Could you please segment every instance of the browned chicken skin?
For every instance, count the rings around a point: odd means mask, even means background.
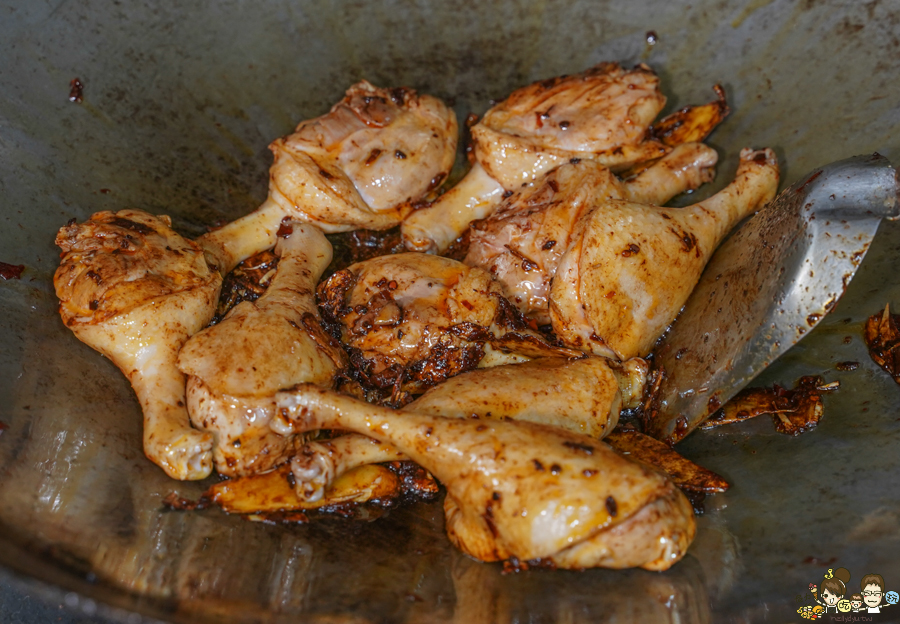
[[[344,98],[325,115],[300,123],[293,134],[276,140],[270,146],[275,158],[270,171],[269,197],[256,211],[202,237],[198,241],[215,259],[224,275],[243,259],[273,246],[280,221],[286,217],[313,223],[325,232],[342,232],[361,228],[381,230],[396,226],[413,208],[412,204],[440,185],[451,169],[456,154],[457,128],[455,114],[438,99],[406,88],[380,89],[363,80],[348,89]]]
[[[480,365],[503,363],[505,359],[491,349],[490,345],[528,357],[543,355],[578,356],[579,352],[550,345],[537,333],[525,327],[488,273],[447,258],[418,253],[400,253],[360,262],[334,274],[319,286],[319,295],[325,318],[339,324],[342,342],[347,346],[356,371],[366,385],[399,391],[419,393],[451,376]]]
[[[549,289],[561,258],[568,248],[578,220],[598,203],[611,199],[626,199],[637,203],[662,204],[681,192],[695,189],[712,178],[717,156],[713,149],[698,143],[682,144],[631,180],[623,182],[606,167],[588,160],[565,163],[517,191],[502,203],[493,215],[471,225],[471,241],[465,263],[485,269],[502,284],[504,294],[527,316],[542,324],[549,324]]]
[[[78,338],[111,359],[129,379],[142,407],[144,420],[144,453],[175,479],[203,479],[212,471],[212,435],[191,428],[185,403],[185,379],[176,366],[177,352],[189,337],[210,322],[214,312],[222,279],[219,273],[209,267],[200,248],[172,231],[168,216],[156,217],[137,210],[124,210],[117,212],[98,212],[83,224],[71,223],[60,230],[55,241],[64,253],[54,278],[62,319]]]
[[[690,294],[717,245],[738,222],[773,198],[778,185],[779,173],[776,157],[771,150],[751,151],[741,151],[741,159],[734,181],[713,197],[686,208],[662,208],[613,199],[601,201],[581,218],[567,250],[560,260],[550,291],[550,314],[554,331],[568,346],[612,358],[624,359],[647,354],[654,342],[674,319]]]
[[[436,98],[407,89],[380,89],[363,80],[349,89],[344,99],[335,105],[327,115],[300,123],[293,134],[276,141],[270,146],[276,158],[272,168],[270,194],[286,211],[300,210],[325,231],[345,231],[361,228],[381,230],[397,225],[412,208],[411,203],[439,185],[448,174],[455,158],[457,135],[455,114]]]
[[[282,231],[275,250],[280,257],[277,271],[267,290],[258,300],[241,302],[219,323],[193,336],[182,349],[177,364],[187,376],[187,403],[195,427],[213,434],[216,469],[221,474],[232,476],[267,470],[285,461],[301,441],[272,432],[268,426],[274,412],[274,395],[280,389],[301,382],[311,382],[331,387],[336,374],[345,364],[345,353],[322,328],[315,301],[315,285],[331,259],[331,246],[317,227],[299,222],[288,222]]]
[[[540,358],[528,362],[474,370],[455,376],[432,388],[402,409],[429,415],[463,418],[512,419],[551,425],[601,439],[616,427],[621,407],[635,408],[640,402],[648,368],[647,362],[637,359],[620,364],[597,356],[578,359]],[[308,442],[291,461],[297,494],[305,500],[319,500],[332,481],[347,471],[361,465],[406,459],[396,448],[357,434],[347,434],[329,441]],[[270,423],[277,428],[285,424],[279,418]],[[291,429],[279,432],[290,435]]]
[[[592,160],[615,171],[626,169],[636,163],[664,156],[668,149],[662,143],[646,138],[648,128],[664,105],[666,99],[659,91],[659,79],[644,64],[628,71],[613,63],[602,63],[582,73],[540,81],[514,91],[507,99],[490,109],[471,130],[476,164],[462,182],[429,207],[415,212],[405,219],[402,226],[404,241],[409,250],[441,252],[463,232],[470,222],[489,216],[499,204],[504,191],[514,191],[573,158]]]
[[[490,109],[472,130],[477,157],[490,175],[508,189],[512,189],[573,158],[590,158],[614,170],[622,170],[638,162],[663,155],[665,151],[661,144],[646,140],[647,129],[665,105],[666,98],[659,92],[659,78],[644,64],[627,71],[615,63],[602,63],[581,73],[540,81],[515,91],[505,100]]]
[[[522,561],[537,560],[565,568],[638,566],[654,570],[666,570],[683,556],[696,531],[692,508],[682,494],[662,475],[626,459],[598,440],[550,426],[527,422],[448,418],[382,408],[306,384],[278,394],[279,418],[300,429],[336,428],[354,431],[391,444],[431,472],[447,489],[445,508],[449,538],[465,552],[486,562],[514,558]]]

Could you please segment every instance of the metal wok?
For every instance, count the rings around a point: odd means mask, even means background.
[[[0,607],[28,622],[53,618],[136,622],[148,618],[179,622],[630,622],[787,621],[830,566],[850,569],[852,589],[866,572],[882,574],[890,590],[900,588],[900,481],[895,463],[900,449],[900,388],[870,361],[862,341],[862,323],[888,301],[900,307],[900,224],[886,223],[837,309],[758,380],[791,385],[800,375],[817,374],[842,382],[817,430],[794,439],[776,433],[768,420],[690,435],[678,449],[735,484],[728,493],[708,499],[697,540],[686,559],[664,574],[639,571],[525,572],[503,576],[500,566],[474,563],[455,552],[443,535],[440,506],[423,504],[395,511],[374,523],[340,520],[296,527],[252,523],[211,510],[191,513],[163,512],[162,498],[173,490],[195,498],[204,485],[173,482],[141,456],[139,408],[123,375],[61,326],[50,279],[58,261],[52,238],[60,225],[98,210],[132,207],[171,215],[180,231],[193,236],[218,220],[232,219],[254,208],[265,197],[269,140],[288,132],[298,120],[322,113],[354,81],[364,77],[378,85],[409,85],[452,101],[461,118],[529,81],[585,68],[599,61],[648,62],[661,74],[670,109],[713,99],[712,84],[723,83],[734,112],[711,138],[722,157],[715,191],[733,173],[741,146],[772,146],[782,160],[784,186],[821,164],[875,150],[900,163],[900,11],[891,3],[761,1],[713,2],[383,2],[229,1],[184,3],[65,1],[0,2],[0,261],[26,267],[20,279],[0,280],[0,444]],[[78,77],[84,85],[83,102],[69,102],[70,81]],[[836,363],[858,361],[854,371],[838,372]]]

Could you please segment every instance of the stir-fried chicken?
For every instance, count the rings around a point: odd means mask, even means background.
[[[695,532],[693,512],[686,498],[663,475],[623,458],[601,441],[551,426],[519,421],[449,418],[381,408],[308,384],[278,394],[279,418],[292,420],[296,427],[310,430],[326,428],[351,430],[393,445],[428,470],[447,488],[445,507],[448,534],[453,542],[469,555],[488,562],[513,558],[523,561],[540,560],[564,568],[610,567],[615,568],[638,566],[654,570],[666,570],[683,556]]]
[[[513,92],[472,127],[473,167],[458,185],[421,210],[450,172],[456,150],[456,115],[437,99],[406,89],[379,89],[364,81],[352,86],[328,114],[300,123],[293,134],[273,141],[268,198],[256,211],[190,243],[171,230],[169,219],[134,211],[95,214],[88,223],[63,227],[56,241],[65,253],[55,279],[62,318],[80,339],[110,357],[129,378],[145,413],[145,453],[176,479],[200,479],[216,470],[237,479],[215,485],[208,494],[229,511],[266,513],[397,498],[406,479],[374,463],[412,459],[432,495],[439,491],[428,469],[448,490],[444,505],[448,535],[464,552],[480,560],[538,561],[553,566],[667,569],[683,556],[696,531],[691,506],[670,480],[645,463],[631,461],[599,440],[615,428],[621,410],[640,404],[648,365],[639,358],[677,314],[720,238],[740,219],[773,196],[779,173],[771,151],[743,152],[736,180],[718,195],[687,209],[663,209],[658,205],[711,179],[717,153],[698,142],[728,113],[724,98],[705,107],[680,111],[651,127],[664,102],[657,76],[643,64],[629,71],[609,62],[575,75],[538,82]],[[407,250],[442,252],[473,222],[466,263],[422,253],[400,253],[358,261],[317,284],[333,257],[326,233],[400,229]],[[278,260],[245,273],[251,285],[232,300],[221,321],[209,328],[223,276],[246,258],[274,246]],[[401,408],[396,411],[340,394],[334,389]],[[310,433],[326,429],[336,437],[310,441]],[[541,333],[549,322],[558,336]],[[381,253],[397,250],[382,240]]]
[[[425,414],[465,418],[473,415],[484,418],[521,420],[556,426],[601,439],[615,427],[622,408],[634,408],[640,403],[648,367],[646,362],[638,358],[621,363],[595,357],[586,357],[581,359],[539,358],[528,362],[475,370],[456,376],[429,390],[404,408]]]
[[[581,216],[598,204],[610,199],[626,199],[637,203],[663,204],[677,194],[694,189],[711,179],[717,156],[713,149],[698,143],[688,143],[680,146],[629,181],[623,182],[607,168],[594,161],[574,161],[562,165],[517,191],[502,203],[495,213],[486,219],[472,224],[469,251],[464,263],[485,269],[502,284],[504,293],[527,316],[542,324],[550,323],[548,302],[550,286],[561,258],[570,245],[573,233]]]
[[[439,252],[447,248],[472,221],[489,216],[499,204],[504,191],[513,191],[573,158],[593,160],[615,171],[621,171],[637,163],[663,156],[668,150],[662,143],[647,139],[647,129],[665,104],[665,98],[659,91],[659,78],[645,65],[626,71],[615,63],[603,63],[582,73],[537,82],[513,92],[507,99],[490,109],[479,123],[471,128],[476,163],[460,185],[430,206],[407,217],[402,226],[405,243],[410,250]]]
[[[541,358],[524,363],[505,365],[462,373],[432,388],[402,409],[423,414],[452,417],[520,420],[554,426],[601,439],[615,427],[622,407],[635,408],[640,402],[648,368],[641,358],[619,363],[595,356],[573,360],[558,358]],[[395,447],[358,434],[349,434],[327,441],[315,441],[306,444],[291,461],[297,492],[303,500],[319,500],[332,481],[347,471],[361,465],[406,459]],[[275,418],[270,424],[280,433],[290,435],[293,431],[291,424]]]
[[[456,152],[457,128],[455,113],[436,98],[405,88],[381,89],[364,81],[352,86],[328,114],[300,123],[293,134],[276,140],[270,146],[275,158],[270,171],[269,198],[256,211],[201,238],[199,242],[215,257],[221,270],[226,273],[243,259],[275,244],[275,236],[282,218],[287,217],[313,223],[326,232],[340,232],[363,228],[381,230],[396,226],[413,208],[413,203],[441,184],[452,167]]]
[[[386,462],[407,460],[407,456],[391,444],[380,442],[367,436],[351,433],[328,440],[320,440],[309,442],[299,449],[290,462],[290,473],[293,479],[294,497],[305,503],[315,503],[325,500],[327,494],[342,476],[363,466],[374,465]],[[293,430],[293,425],[277,419],[272,421],[273,427],[289,435]]]
[[[336,374],[344,365],[345,353],[322,328],[315,301],[316,283],[331,259],[331,246],[316,226],[288,221],[281,231],[276,249],[280,259],[277,271],[267,291],[255,302],[245,301],[235,306],[221,322],[193,336],[183,348],[178,359],[178,367],[188,376],[187,389],[188,408],[195,427],[213,435],[216,469],[221,475],[241,475],[265,470],[284,462],[302,440],[273,433],[267,426],[275,410],[274,395],[280,389],[301,382],[311,382],[331,387]]]
[[[70,223],[59,231],[55,242],[64,253],[54,278],[62,319],[78,338],[111,359],[129,379],[142,407],[144,422],[144,453],[175,479],[202,479],[210,474],[212,467],[212,435],[191,428],[185,404],[185,379],[176,366],[177,352],[188,338],[208,324],[213,316],[222,280],[220,274],[209,267],[200,248],[173,231],[168,216],[156,217],[137,210],[124,210],[117,212],[98,212],[83,224]]]
[[[487,272],[449,259],[420,253],[400,253],[358,263],[334,274],[319,286],[319,295],[325,317],[339,326],[342,341],[349,351],[354,371],[364,385],[392,391],[395,404],[401,391],[417,393],[456,374],[489,363],[484,361],[486,353],[491,352],[490,364],[503,363],[507,359],[497,355],[490,346],[532,357],[543,355],[578,356],[579,352],[550,345],[540,334],[526,327]]]
[[[561,259],[550,290],[550,314],[554,331],[569,346],[613,358],[624,359],[646,354],[685,303],[717,245],[738,222],[773,198],[778,185],[779,173],[775,154],[770,150],[754,151],[743,149],[735,180],[716,195],[690,207],[670,209],[617,200],[602,201],[581,219],[569,247]]]

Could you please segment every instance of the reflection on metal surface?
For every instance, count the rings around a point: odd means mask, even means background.
[[[657,349],[654,367],[664,374],[649,425],[649,434],[676,443],[700,424],[809,331],[835,306],[858,268],[883,218],[895,218],[899,212],[897,175],[886,158],[876,155],[852,158],[820,168],[786,190],[749,220],[717,249],[685,307]]]

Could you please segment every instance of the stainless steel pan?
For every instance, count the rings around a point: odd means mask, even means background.
[[[216,621],[409,622],[796,621],[797,598],[830,567],[848,567],[852,586],[868,571],[882,574],[890,588],[900,588],[900,481],[895,464],[900,446],[900,388],[869,360],[860,336],[863,320],[889,302],[900,307],[900,226],[886,222],[837,310],[766,372],[761,382],[789,384],[803,374],[820,374],[843,385],[826,399],[825,419],[814,432],[788,439],[763,421],[688,436],[678,450],[730,479],[733,489],[710,500],[689,556],[667,573],[596,571],[577,573],[531,571],[504,576],[498,566],[476,564],[455,553],[443,535],[439,505],[405,508],[373,523],[338,521],[295,527],[254,524],[216,512],[162,512],[162,498],[173,490],[195,498],[203,485],[172,483],[140,454],[139,408],[123,376],[60,325],[50,281],[58,259],[52,236],[69,219],[127,206],[171,215],[182,232],[196,235],[207,225],[245,213],[265,197],[268,143],[303,118],[322,113],[354,81],[364,77],[380,85],[408,85],[452,100],[461,117],[531,80],[579,70],[599,61],[648,62],[660,72],[671,109],[713,98],[712,84],[724,83],[734,113],[711,138],[723,157],[713,192],[732,175],[741,146],[774,146],[783,163],[785,185],[824,163],[875,150],[900,163],[900,10],[895,3],[760,1],[696,2],[366,2],[233,1],[183,3],[64,1],[0,2],[0,261],[27,267],[20,280],[0,281],[0,421],[9,426],[0,436],[0,577],[41,604],[71,603],[74,622],[85,609],[119,621],[145,616],[181,622]],[[84,83],[83,102],[68,101],[71,79]],[[852,373],[834,369],[842,361],[860,362]]]

